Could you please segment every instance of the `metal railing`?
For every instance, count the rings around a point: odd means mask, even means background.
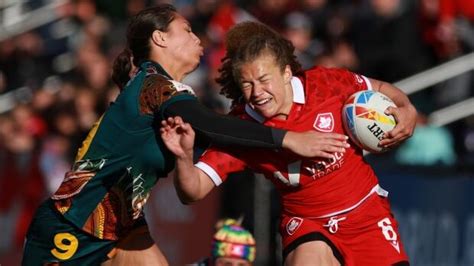
[[[419,91],[457,76],[468,72],[474,70],[474,52],[473,52],[437,66],[397,82],[393,84],[401,89],[408,95]],[[432,112],[428,117],[428,122],[433,125],[442,126],[464,118],[474,114],[474,98],[472,97],[447,107]]]
[[[58,7],[68,2],[67,0],[55,0],[39,8],[29,11],[24,11],[21,6],[27,1],[6,0],[0,1],[1,16],[0,25],[0,41],[3,41],[9,38],[36,28],[54,21],[58,19],[59,15],[56,11]]]

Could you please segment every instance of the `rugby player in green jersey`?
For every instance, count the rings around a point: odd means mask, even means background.
[[[142,211],[152,188],[160,177],[165,177],[175,166],[174,156],[165,148],[157,128],[162,120],[170,117],[179,116],[192,125],[197,134],[217,145],[240,145],[263,148],[286,148],[305,157],[318,156],[321,149],[314,148],[316,141],[313,132],[296,133],[267,127],[212,112],[199,104],[192,88],[180,82],[184,77],[198,66],[203,49],[197,36],[192,32],[190,24],[170,5],[160,5],[140,12],[130,20],[127,31],[127,46],[114,63],[113,79],[121,89],[121,93],[93,127],[77,153],[72,169],[68,172],[56,193],[41,205],[32,221],[27,235],[22,264],[30,265],[169,265],[166,259],[151,237]],[[326,152],[333,152],[344,145],[345,136],[338,134],[328,135]]]

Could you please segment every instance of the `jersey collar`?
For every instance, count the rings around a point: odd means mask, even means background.
[[[149,67],[154,67],[157,72],[157,73],[162,75],[166,77],[167,79],[172,80],[174,79],[165,71],[161,65],[153,61],[143,61],[140,65],[140,67],[144,70],[145,70]]]
[[[305,104],[305,94],[303,84],[300,79],[294,76],[293,76],[291,80],[291,84],[293,92],[293,102],[296,103],[301,104]],[[261,123],[265,122],[266,118],[261,115],[257,112],[248,104],[245,105],[245,110],[247,114],[260,123]]]

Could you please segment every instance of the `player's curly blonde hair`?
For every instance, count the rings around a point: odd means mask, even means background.
[[[272,54],[275,58],[282,71],[289,65],[294,75],[301,71],[301,64],[298,62],[294,53],[295,48],[291,42],[266,25],[258,22],[248,21],[237,24],[227,32],[225,41],[226,49],[226,54],[222,61],[222,65],[219,71],[219,76],[216,80],[222,87],[220,93],[233,100],[233,105],[239,103],[242,93],[237,81],[240,73],[240,67],[245,63],[250,62],[265,52]]]

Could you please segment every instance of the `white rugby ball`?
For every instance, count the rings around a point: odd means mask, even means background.
[[[388,97],[382,93],[370,90],[364,90],[352,94],[345,102],[343,109],[343,123],[346,131],[353,142],[363,149],[373,153],[380,153],[386,151],[386,150],[378,145],[385,132],[392,130],[395,126],[396,122],[393,116],[384,114],[384,111],[391,106],[396,107],[393,101]]]

